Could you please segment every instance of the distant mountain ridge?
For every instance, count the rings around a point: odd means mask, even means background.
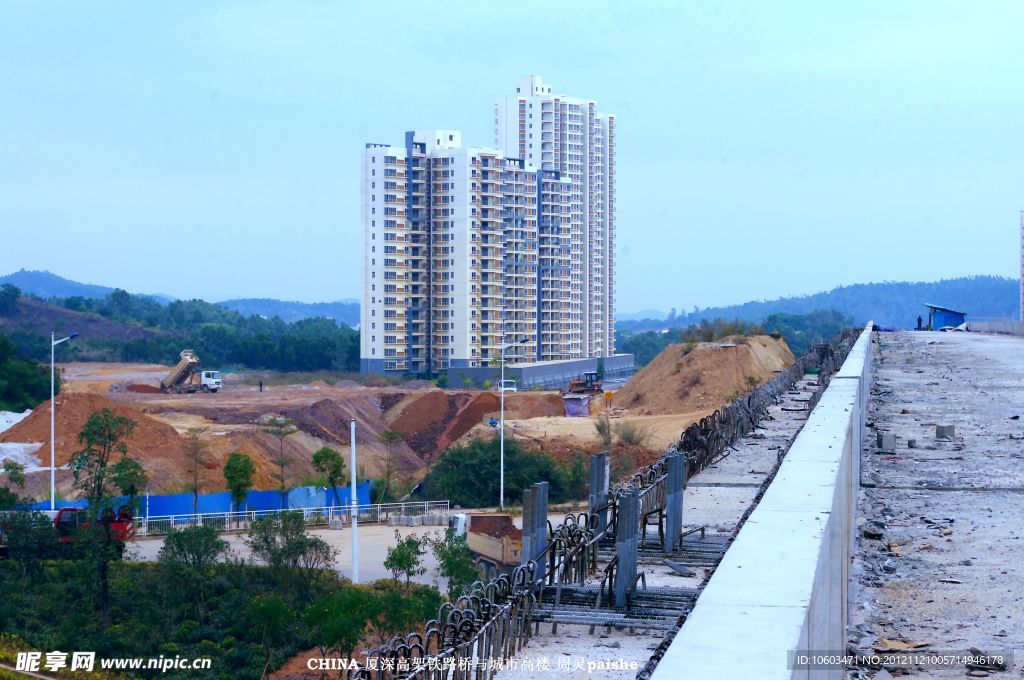
[[[1019,281],[1012,278],[982,275],[929,282],[886,282],[841,286],[828,291],[809,295],[748,302],[742,304],[698,309],[673,316],[638,320],[620,320],[616,325],[617,330],[638,332],[669,327],[685,327],[707,320],[722,319],[727,321],[738,320],[760,323],[773,314],[807,314],[817,310],[834,310],[853,317],[858,324],[871,320],[881,325],[907,328],[915,326],[917,315],[927,316],[926,303],[944,306],[966,312],[968,321],[984,318],[1017,318],[1019,311]]]
[[[99,285],[82,283],[67,279],[48,271],[22,270],[0,277],[0,284],[9,283],[19,288],[24,294],[36,296],[43,299],[79,297],[91,299],[101,299],[113,292],[115,288]],[[176,299],[170,296],[159,294],[140,294],[165,304]]]
[[[215,304],[238,312],[244,316],[278,317],[287,322],[293,322],[309,318],[324,317],[354,327],[360,322],[360,311],[359,302],[352,300],[345,300],[333,302],[308,303],[261,298],[250,298],[221,301]]]
[[[359,325],[359,301],[353,297],[331,302],[308,303],[262,298],[246,298],[222,301],[215,304],[238,312],[244,316],[278,317],[287,322],[319,317],[328,318],[352,327]],[[80,297],[90,299],[104,299],[116,289],[112,287],[77,282],[46,271],[22,270],[0,277],[0,284],[9,283],[19,288],[23,293],[44,299]],[[143,294],[164,305],[177,299],[171,296],[155,294]]]

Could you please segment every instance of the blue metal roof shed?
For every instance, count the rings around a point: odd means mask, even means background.
[[[938,330],[945,327],[956,327],[965,323],[965,319],[966,313],[954,310],[944,307],[925,303],[929,310],[928,324],[927,330]]]

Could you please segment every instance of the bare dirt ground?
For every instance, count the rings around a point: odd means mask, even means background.
[[[150,364],[72,363],[60,365],[66,390],[56,400],[56,460],[61,469],[78,448],[76,437],[89,414],[106,407],[139,423],[129,443],[130,453],[141,460],[157,494],[182,492],[190,479],[189,465],[182,446],[182,436],[192,427],[207,427],[203,438],[208,445],[200,476],[203,491],[223,490],[222,469],[229,453],[236,450],[251,456],[256,464],[256,488],[276,488],[278,482],[272,460],[278,456],[279,441],[263,431],[267,418],[289,417],[301,431],[284,440],[284,454],[291,462],[287,471],[292,486],[314,475],[310,454],[325,445],[344,450],[349,446],[349,420],[356,419],[358,456],[365,475],[380,476],[386,466],[387,448],[378,438],[388,428],[399,432],[404,439],[392,447],[399,478],[420,476],[430,461],[472,427],[498,411],[497,394],[480,391],[445,391],[413,384],[410,388],[364,387],[345,381],[333,386],[319,379],[306,384],[265,386],[263,391],[237,374],[224,374],[225,387],[217,394],[163,394],[158,385],[170,367]],[[41,497],[48,485],[48,474],[37,471],[49,446],[49,401],[20,422],[0,434],[0,455],[27,463],[31,469],[26,492]],[[507,413],[524,418],[561,412],[557,393],[530,393],[508,395]],[[58,468],[57,489],[66,496],[72,494],[70,473]]]
[[[887,640],[926,644],[916,651],[966,654],[971,647],[990,653],[1012,651],[1014,658],[1006,675],[1024,675],[1024,486],[1024,338],[956,333],[880,333],[875,358],[876,373],[868,419],[870,438],[863,453],[860,529],[852,574],[850,650],[863,654]],[[911,676],[942,678],[965,677],[963,664],[954,667],[922,666],[909,668]],[[849,678],[888,677],[890,672],[853,669]],[[874,433],[896,435],[896,447],[880,449]],[[936,425],[954,425],[953,437],[937,437]]]
[[[403,439],[391,448],[399,480],[417,481],[436,457],[455,443],[465,443],[478,436],[494,437],[495,429],[488,423],[499,415],[499,395],[493,391],[441,390],[423,381],[400,387],[365,387],[344,380],[332,385],[320,379],[301,384],[266,384],[262,392],[246,374],[223,373],[224,387],[218,394],[163,394],[158,385],[170,367],[153,364],[71,363],[60,365],[66,390],[57,398],[56,431],[57,489],[66,497],[73,495],[71,476],[64,466],[78,448],[77,435],[89,414],[106,407],[139,423],[128,444],[132,455],[144,465],[155,493],[179,493],[189,488],[191,467],[182,442],[188,428],[207,428],[202,437],[208,443],[199,477],[201,491],[223,491],[222,469],[229,453],[239,451],[254,459],[256,488],[277,488],[276,460],[281,442],[263,430],[269,417],[287,417],[300,429],[283,442],[289,486],[316,479],[310,456],[320,447],[348,448],[350,420],[356,420],[358,456],[365,475],[380,477],[387,465],[388,447],[379,440],[385,430],[396,430]],[[637,467],[650,463],[692,423],[793,360],[784,341],[758,336],[733,343],[703,343],[692,348],[671,345],[616,394],[609,415],[613,431],[627,423],[646,430],[645,440],[632,445],[616,436],[611,447],[601,443],[594,425],[605,405],[598,396],[589,418],[564,418],[562,400],[557,392],[520,392],[506,395],[506,434],[530,448],[561,461],[605,448],[633,457]],[[28,494],[43,498],[49,483],[40,454],[49,448],[49,405],[47,401],[21,422],[0,434],[1,455],[29,464]],[[618,395],[634,395],[625,409]]]

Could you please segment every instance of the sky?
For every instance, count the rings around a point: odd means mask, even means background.
[[[709,306],[816,292],[840,285],[887,280],[933,280],[971,274],[1018,276],[1024,187],[1024,52],[1019,45],[1024,3],[1008,0],[823,3],[818,0],[663,2],[318,2],[297,0],[257,2],[105,2],[0,0],[0,275],[23,268],[48,270],[74,280],[186,298],[268,297],[313,302],[361,296],[360,153],[366,142],[402,143],[404,131],[434,127],[459,129],[470,146],[494,145],[494,105],[523,75],[539,74],[563,94],[592,98],[618,117],[618,311]]]

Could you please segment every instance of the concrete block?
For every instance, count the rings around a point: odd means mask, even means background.
[[[938,438],[955,438],[955,425],[936,425],[936,435],[934,435]]]
[[[877,433],[877,448],[883,451],[893,451],[896,447],[896,434],[887,434]]]

